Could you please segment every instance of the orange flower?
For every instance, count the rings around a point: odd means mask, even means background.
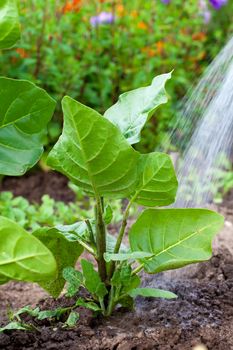
[[[79,11],[81,6],[81,0],[73,0],[72,2],[70,1],[66,2],[66,4],[64,5],[62,9],[62,13],[65,14],[69,12],[75,11]]]
[[[149,47],[145,47],[140,50],[145,53],[146,53],[148,57],[154,57],[156,54],[156,52],[153,48]]]
[[[144,30],[148,30],[148,27],[146,23],[142,21],[141,21],[137,24],[137,28],[140,29]]]
[[[130,15],[131,17],[136,18],[140,15],[139,14],[138,11],[134,10],[130,13]]]
[[[120,4],[116,6],[116,10],[118,15],[121,16],[123,16],[125,11],[125,9],[123,5],[121,4]]]
[[[159,40],[156,44],[157,51],[158,55],[162,55],[164,52],[164,42],[160,41]]]
[[[25,50],[26,49],[21,48],[17,48],[16,51],[19,55],[21,58],[27,58],[28,56],[28,55]]]
[[[192,35],[192,39],[198,41],[202,41],[202,42],[206,40],[206,34],[203,32],[197,32],[199,33],[195,33]]]

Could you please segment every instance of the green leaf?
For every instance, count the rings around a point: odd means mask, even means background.
[[[56,102],[43,90],[39,88],[32,83],[27,81],[10,79],[1,77],[0,80],[0,174],[5,175],[16,176],[24,174],[30,168],[36,164],[43,152],[43,135],[46,131],[46,127],[53,114]]]
[[[101,307],[95,303],[91,301],[86,301],[81,298],[79,298],[76,303],[75,305],[77,306],[81,306],[91,310],[97,312],[101,311]]]
[[[0,272],[1,276],[5,276],[9,279],[13,279],[22,281],[37,282],[47,281],[56,278],[57,270],[56,262],[50,250],[35,237],[25,231],[21,226],[6,218],[0,216]]]
[[[112,253],[106,253],[104,254],[104,258],[106,262],[115,261],[124,261],[132,259],[133,260],[147,258],[153,256],[153,253],[143,252],[138,251],[138,252],[120,253],[116,254]]]
[[[134,299],[128,295],[125,295],[119,299],[118,302],[121,306],[128,309],[128,310],[132,310],[133,312],[134,306]]]
[[[101,280],[99,275],[95,270],[91,262],[83,259],[81,261],[82,271],[83,269],[84,282],[85,286],[90,293],[93,294],[102,299],[108,292],[104,284]]]
[[[63,308],[60,307],[53,310],[46,310],[40,311],[37,317],[38,320],[50,319],[55,318],[58,320],[68,311],[70,310],[70,307],[64,308]]]
[[[80,221],[70,225],[57,225],[56,228],[66,239],[72,242],[73,241],[79,241],[79,240],[84,238],[88,231],[87,228],[85,221]]]
[[[66,295],[69,297],[71,297],[75,295],[79,289],[83,281],[83,277],[81,273],[73,268],[74,267],[66,267],[63,271],[63,277],[68,283],[67,287],[67,291]]]
[[[16,312],[13,314],[13,318],[18,318],[16,319],[20,320],[19,316],[26,313],[27,314],[33,317],[38,317],[40,310],[38,307],[34,309],[33,310],[30,306],[26,306],[20,309]]]
[[[79,313],[75,312],[76,311],[71,311],[68,318],[65,323],[66,326],[70,327],[74,327],[79,319]]]
[[[1,0],[0,3],[0,50],[3,49],[7,49],[12,47],[20,38],[20,27],[18,15],[17,0]]]
[[[151,297],[158,298],[172,299],[177,298],[177,295],[171,292],[159,289],[149,288],[137,288],[132,290],[128,293],[131,297],[135,298],[137,296]]]
[[[156,273],[167,270],[179,268],[189,264],[201,261],[208,260],[211,256],[212,251],[211,246],[212,240],[216,233],[220,230],[223,225],[224,220],[222,216],[212,211],[205,209],[148,209],[143,212],[136,222],[131,228],[129,234],[130,246],[132,251],[138,251],[149,252],[155,254],[150,258],[144,259],[140,259],[140,263],[144,265],[145,271],[149,273]]]
[[[81,245],[77,242],[71,242],[67,240],[65,236],[56,229],[52,228],[42,228],[33,232],[33,237],[34,236],[38,239],[52,252],[57,264],[57,269],[58,273],[55,279],[51,279],[50,281],[42,282],[41,281],[40,286],[50,293],[54,297],[58,297],[63,289],[65,284],[65,280],[63,276],[63,269],[69,266],[74,266],[77,260],[82,253],[83,249]]]
[[[65,97],[62,102],[64,114],[64,125],[63,132],[57,143],[48,156],[48,165],[64,174],[75,184],[92,194],[107,196],[114,196],[114,198],[120,198],[125,197],[133,191],[137,178],[136,166],[139,155],[128,143],[122,135],[117,127],[112,124],[95,111],[68,97]]]
[[[113,253],[116,243],[117,240],[116,237],[108,233],[107,232],[106,238],[107,252],[112,253]],[[128,252],[129,248],[127,247],[126,246],[126,245],[122,243],[120,248],[120,252],[125,253],[123,252]]]
[[[171,73],[160,75],[154,78],[151,85],[127,92],[120,95],[118,102],[112,106],[105,112],[104,116],[119,128],[119,129],[130,144],[134,144],[140,141],[140,135],[141,131],[145,124],[152,116],[157,108],[162,104],[166,103],[168,99],[165,87],[166,82],[171,78]]]
[[[131,194],[131,195],[136,203],[146,206],[165,206],[174,203],[178,184],[174,168],[171,160],[169,156],[163,153],[154,152],[154,153],[145,154],[141,155],[140,163],[139,168],[140,169],[139,180],[135,192]]]
[[[115,270],[115,271],[111,280],[111,284],[116,287],[119,288],[120,286],[122,287],[121,294],[125,294],[132,289],[133,289],[137,288],[140,284],[140,280],[139,276],[135,275],[132,275],[132,269],[130,265],[126,264],[119,269]]]
[[[11,322],[4,327],[0,328],[0,333],[8,330],[30,330],[33,328],[30,325],[24,324],[20,322],[14,322],[16,321],[12,322]]]

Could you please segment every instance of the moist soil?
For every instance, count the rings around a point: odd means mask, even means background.
[[[22,196],[26,198],[31,202],[40,202],[41,198],[44,194],[48,194],[52,198],[59,201],[70,202],[75,200],[75,195],[73,191],[68,187],[68,179],[63,175],[53,171],[46,172],[42,171],[32,171],[21,177],[7,177],[3,178],[1,187],[1,191],[10,191],[16,196]]]
[[[167,289],[177,294],[178,298],[174,300],[136,298],[136,312],[128,312],[120,309],[111,318],[93,318],[91,312],[81,308],[77,310],[80,314],[80,320],[74,328],[70,329],[64,328],[62,323],[51,323],[47,321],[34,321],[27,318],[27,321],[33,322],[38,331],[10,331],[0,334],[0,349],[9,350],[39,349],[80,350],[146,350],[150,349],[167,350],[173,349],[180,350],[190,350],[200,343],[210,350],[233,350],[233,211],[226,201],[227,208],[218,208],[226,217],[225,227],[214,243],[214,253],[212,259],[207,262],[153,276],[147,275],[142,275],[143,285],[146,286]],[[48,297],[46,293],[36,285],[12,282],[0,287],[0,322],[3,326],[7,321],[6,309],[10,307],[15,310],[25,305],[38,306],[42,309],[51,309],[61,306],[70,306],[74,300],[62,297],[57,300]],[[68,188],[66,183],[61,180],[61,192],[59,198],[55,195],[59,195],[57,185],[59,176],[55,173],[49,173],[42,176],[43,186],[35,180],[34,174],[27,175],[31,183],[39,185],[33,196],[22,187],[22,192],[14,192],[18,195],[25,195],[26,191],[30,200],[40,200],[40,196],[46,192],[42,191],[41,187],[51,189],[54,181],[54,196],[53,191],[49,192],[55,199],[69,198],[62,191]],[[7,178],[2,185],[5,190],[18,187],[19,178]],[[52,179],[54,179],[47,188],[47,183]]]

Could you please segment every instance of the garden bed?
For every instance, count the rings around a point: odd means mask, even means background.
[[[50,197],[55,199],[55,200],[67,202],[74,201],[75,197],[74,193],[68,186],[68,179],[61,174],[53,171],[48,172],[40,171],[32,171],[21,177],[5,177],[3,180],[1,190],[4,191],[10,191],[16,196],[22,196],[26,198],[31,202],[40,202],[41,198],[44,194],[50,195]]]
[[[175,292],[178,296],[177,300],[142,299],[137,298],[136,313],[119,311],[109,319],[93,319],[87,310],[78,310],[80,314],[80,321],[74,329],[64,329],[61,324],[51,324],[47,321],[36,323],[37,331],[33,332],[15,331],[0,335],[0,349],[10,350],[17,349],[67,349],[71,350],[88,349],[113,349],[117,350],[140,349],[158,349],[165,350],[176,349],[188,350],[200,343],[212,350],[228,350],[233,348],[233,219],[228,209],[220,209],[228,215],[224,229],[214,244],[214,255],[212,261],[170,272],[162,273],[156,277],[145,275],[144,284],[151,287],[158,287]],[[11,283],[0,288],[1,311],[1,324],[7,320],[5,312],[7,304],[16,309],[24,305],[31,304],[35,305],[39,302],[40,307],[44,309],[67,305],[70,301],[63,297],[56,301],[51,298],[47,298],[45,292],[35,285],[27,285],[20,283]]]

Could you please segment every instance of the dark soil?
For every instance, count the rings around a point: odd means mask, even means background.
[[[79,310],[81,317],[77,326],[72,329],[63,329],[60,324],[50,324],[46,321],[38,321],[39,332],[14,331],[0,335],[0,349],[9,350],[27,349],[31,350],[40,349],[78,350],[85,349],[137,350],[148,349],[171,350],[169,349],[188,350],[201,343],[211,350],[228,350],[233,349],[233,265],[232,254],[225,249],[214,255],[210,262],[204,263],[194,267],[158,275],[157,278],[150,276],[145,276],[144,281],[145,285],[164,288],[175,292],[178,296],[177,300],[137,299],[136,313],[119,311],[109,319],[93,319],[89,311]],[[56,301],[50,298],[42,301],[39,304],[42,309],[52,308],[68,305],[71,301],[63,297]]]
[[[1,191],[12,191],[15,196],[23,196],[32,202],[40,202],[41,198],[44,194],[48,194],[56,200],[60,200],[66,202],[74,201],[75,197],[74,193],[68,186],[68,182],[67,178],[62,175],[58,173],[53,171],[47,172],[37,171],[28,173],[24,176],[20,177],[6,177],[3,179]]]

